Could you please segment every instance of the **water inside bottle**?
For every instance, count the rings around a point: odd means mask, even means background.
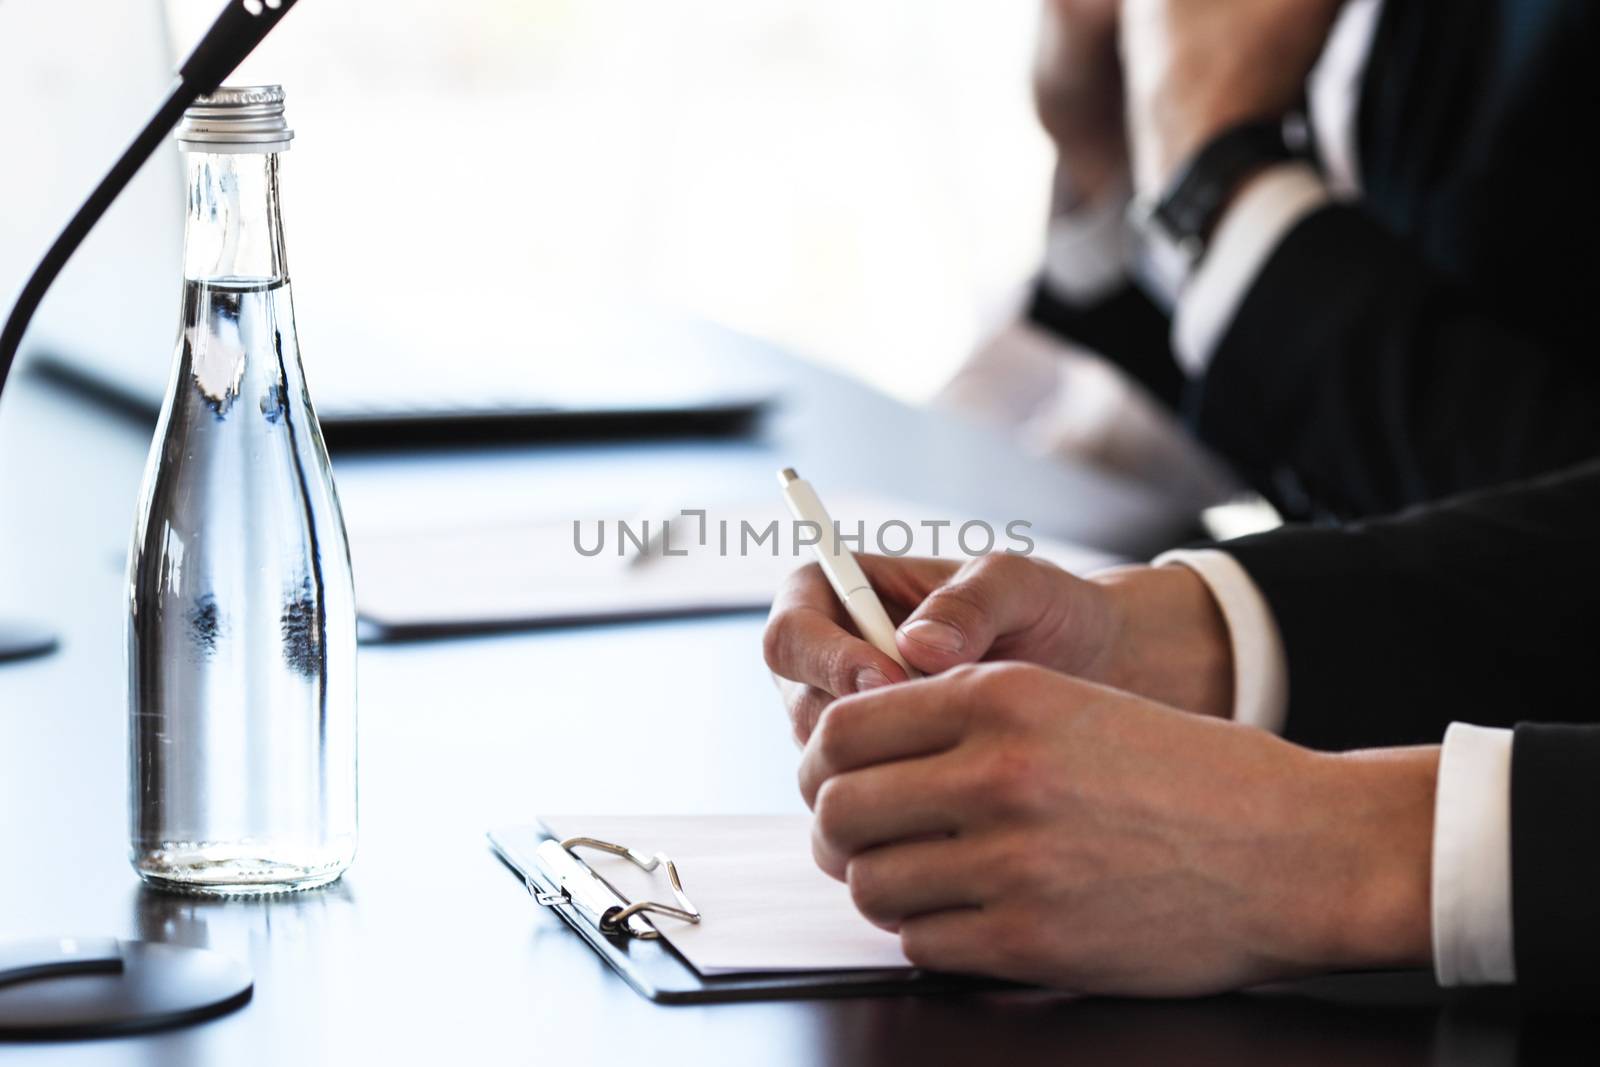
[[[286,279],[185,281],[182,333],[169,394],[151,453],[129,566],[132,862],[143,878],[168,888],[224,893],[306,889],[339,877],[355,848],[355,612],[348,549],[327,453],[304,387]]]

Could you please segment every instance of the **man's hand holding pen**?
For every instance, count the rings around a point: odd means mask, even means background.
[[[858,561],[898,625],[897,649],[930,677],[907,683],[889,658],[852,633],[827,583],[814,567],[796,572],[775,603],[764,645],[804,750],[799,784],[815,815],[812,845],[820,866],[845,882],[866,918],[900,934],[907,956],[920,965],[1102,993],[1193,994],[1349,966],[1420,965],[1430,958],[1428,862],[1437,749],[1322,755],[1230,721],[1233,666],[1225,624],[1204,583],[1185,567],[1132,567],[1084,580],[1031,558],[996,555],[965,563],[863,556]]]
[[[1021,556],[995,554],[966,562],[862,555],[857,560],[898,626],[895,645],[909,664],[931,675],[962,665],[1007,660],[1033,664],[1120,688],[1187,710],[1215,716],[1229,715],[1232,701],[1232,651],[1222,618],[1203,581],[1183,567],[1125,568],[1082,580],[1048,563]],[[765,657],[783,692],[797,739],[804,743],[828,702],[906,679],[890,658],[853,634],[821,570],[813,564],[796,572],[776,598],[765,636]]]

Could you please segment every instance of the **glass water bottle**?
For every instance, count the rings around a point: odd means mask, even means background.
[[[186,156],[187,211],[181,325],[170,383],[149,459],[128,562],[131,862],[145,881],[169,889],[229,895],[301,890],[336,880],[352,861],[357,839],[356,618],[347,538],[326,449],[303,379],[279,209],[279,153],[289,147],[282,89],[273,87],[222,88],[188,109],[177,136]]]

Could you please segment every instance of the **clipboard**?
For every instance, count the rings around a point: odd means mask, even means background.
[[[650,915],[660,916],[660,922],[699,921],[700,915],[686,896],[672,860],[659,853],[646,855],[621,844],[580,837],[559,841],[540,825],[523,825],[492,830],[487,837],[494,853],[524,884],[535,903],[558,914],[637,993],[658,1004],[695,1004],[760,1000],[942,994],[1027,988],[998,980],[935,973],[916,969],[772,972],[702,975],[653,926]],[[627,901],[589,868],[578,851],[590,847],[624,856],[646,869],[665,868],[676,902]]]

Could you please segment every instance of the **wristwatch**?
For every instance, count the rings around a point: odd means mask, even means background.
[[[1129,209],[1132,225],[1144,244],[1142,267],[1162,291],[1175,294],[1203,259],[1216,228],[1242,183],[1254,173],[1277,164],[1307,158],[1309,136],[1303,119],[1294,118],[1244,123],[1227,129],[1205,144],[1179,171],[1159,200],[1136,199]]]

